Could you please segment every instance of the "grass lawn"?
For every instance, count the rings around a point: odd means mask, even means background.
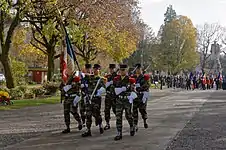
[[[40,99],[36,99],[20,100],[13,100],[13,105],[5,106],[0,106],[0,110],[5,110],[18,109],[31,106],[37,106],[47,104],[56,104],[60,102],[60,98],[59,96],[55,96],[53,97],[46,98]]]

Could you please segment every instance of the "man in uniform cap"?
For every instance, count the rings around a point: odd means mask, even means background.
[[[135,130],[133,122],[133,118],[132,116],[131,109],[133,101],[136,97],[137,96],[136,93],[133,92],[134,90],[135,79],[130,78],[127,74],[127,65],[123,64],[121,64],[120,67],[120,75],[116,76],[114,79],[115,93],[117,97],[116,100],[116,124],[117,132],[118,132],[114,140],[121,140],[122,138],[122,117],[124,109],[125,109],[125,112],[126,118],[130,126],[130,135],[133,136],[135,135]]]
[[[142,69],[141,64],[137,64],[135,65],[136,69],[136,75],[132,76],[136,79],[136,85],[135,83],[136,89],[136,90],[138,97],[134,100],[133,107],[133,112],[134,124],[137,132],[138,130],[138,126],[137,128],[138,122],[138,108],[140,112],[144,121],[144,127],[147,128],[148,128],[148,125],[146,121],[147,119],[147,114],[146,109],[147,105],[147,101],[149,97],[149,86],[150,88],[149,79],[150,79],[149,75],[145,75],[142,73]]]
[[[116,65],[114,64],[109,64],[109,74],[104,78],[107,78],[106,89],[106,94],[107,92],[105,99],[105,108],[104,113],[105,111],[105,116],[106,126],[103,128],[106,130],[110,129],[110,111],[112,107],[112,109],[114,114],[116,114],[116,96],[114,90],[113,79],[117,76],[116,69],[115,71]]]
[[[78,113],[78,103],[80,100],[81,99],[80,94],[80,78],[77,76],[73,78],[72,84],[64,86],[62,90],[63,90],[65,98],[64,103],[64,115],[65,123],[67,128],[61,133],[69,133],[70,131],[70,112],[74,117],[75,119],[78,123],[78,127],[80,131],[82,128],[82,124],[81,119]]]
[[[93,75],[90,75],[88,79],[87,78],[88,87],[89,101],[90,102],[86,104],[86,124],[87,130],[81,135],[84,137],[91,136],[91,130],[92,120],[92,116],[94,116],[96,124],[97,125],[99,125],[100,134],[103,134],[104,130],[102,125],[101,108],[101,103],[102,99],[101,96],[106,92],[105,88],[104,77],[103,79],[100,75],[100,66],[99,64],[95,64],[93,68]]]
[[[88,87],[83,86],[85,87],[82,87],[81,92],[82,96],[82,100],[80,102],[80,114],[82,119],[83,125],[84,127],[85,125],[85,118],[86,120],[85,109],[86,109],[85,107],[85,103],[86,99],[85,101],[86,89]],[[84,72],[83,72],[86,77],[90,75],[92,67],[92,65],[90,64],[85,64],[85,68]],[[85,81],[86,83],[86,78],[84,76],[84,78],[81,82],[84,84],[82,85],[86,84]]]

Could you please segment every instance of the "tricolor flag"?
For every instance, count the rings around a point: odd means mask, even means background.
[[[68,34],[66,32],[65,41],[66,47],[63,51],[62,57],[61,57],[62,77],[63,81],[66,83],[68,79],[68,77],[72,75],[75,70],[75,63],[76,59],[75,54],[72,47]]]

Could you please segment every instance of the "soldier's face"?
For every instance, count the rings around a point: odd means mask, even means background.
[[[120,69],[120,74],[121,76],[125,76],[127,73],[126,69]]]
[[[94,75],[98,75],[100,71],[99,69],[95,68],[93,69]]]
[[[87,68],[86,71],[86,73],[91,73],[91,68]]]
[[[109,68],[109,72],[112,74],[115,70],[114,68]]]
[[[141,74],[141,72],[142,72],[140,68],[138,69],[136,69],[136,74]]]

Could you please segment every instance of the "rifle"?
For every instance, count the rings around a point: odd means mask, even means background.
[[[134,73],[138,67],[137,65],[134,69],[134,71],[133,69],[130,73],[129,71],[129,75],[130,77],[133,73],[134,75]]]
[[[148,69],[149,69],[150,65],[148,65],[143,71],[144,75]]]

